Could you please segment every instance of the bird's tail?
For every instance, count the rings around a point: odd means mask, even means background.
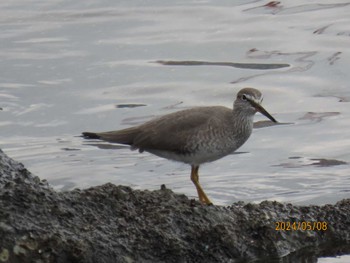
[[[83,131],[82,136],[87,139],[98,139],[114,143],[118,143],[122,144],[133,145],[134,139],[139,132],[139,130],[136,126],[131,128],[123,129],[123,130],[104,132],[99,133],[89,132],[84,132]]]
[[[84,132],[82,133],[82,137],[84,137],[86,139],[100,139],[100,137],[97,133],[89,132]]]

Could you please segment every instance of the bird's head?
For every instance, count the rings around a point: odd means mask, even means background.
[[[261,104],[263,99],[260,91],[256,89],[252,88],[242,88],[238,93],[236,99],[234,103],[234,109],[239,110],[244,114],[250,115],[254,115],[257,111],[264,115],[272,121],[277,123],[277,121],[265,110]]]

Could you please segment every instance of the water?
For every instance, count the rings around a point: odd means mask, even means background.
[[[228,156],[214,163],[203,165],[200,170],[201,184],[214,203],[226,205],[239,200],[258,202],[266,199],[305,205],[333,203],[349,196],[350,186],[349,162],[350,128],[350,94],[348,72],[350,65],[350,16],[350,3],[346,1],[284,1],[279,4],[262,1],[120,1],[103,0],[77,1],[58,0],[46,1],[14,1],[1,1],[0,34],[0,146],[11,157],[22,162],[35,174],[48,181],[58,190],[87,187],[109,182],[131,186],[138,189],[158,189],[162,183],[176,192],[196,197],[195,189],[189,178],[190,169],[186,165],[165,160],[146,153],[139,154],[124,147],[113,148],[106,144],[92,145],[77,136],[83,131],[101,131],[119,129],[144,122],[155,116],[194,106],[213,105],[231,106],[236,92],[244,86],[256,87],[264,93],[264,107],[279,121],[292,124],[255,129],[251,138],[240,150],[241,154]],[[255,121],[264,120],[263,116],[256,114]],[[272,67],[286,63],[287,67]]]
[[[327,257],[321,258],[316,262],[321,263],[348,263],[350,260],[350,256],[338,256],[334,258],[332,257]]]

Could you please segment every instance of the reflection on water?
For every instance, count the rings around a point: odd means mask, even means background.
[[[132,108],[137,107],[148,106],[144,104],[128,103],[126,104],[120,104],[116,105],[116,108]]]
[[[278,1],[272,1],[266,4],[262,5],[257,4],[259,5],[258,6],[246,9],[243,11],[258,11],[258,13],[262,13],[266,12],[274,14],[282,13],[287,14],[308,13],[314,11],[318,11],[324,9],[329,9],[347,7],[350,3],[325,3],[327,2],[317,3],[306,4],[302,3],[300,4],[296,2],[295,1],[295,6],[291,6],[285,5],[288,1],[287,2],[282,4],[282,2]]]
[[[318,112],[320,113],[314,112],[308,112],[303,116],[298,119],[301,120],[308,120],[314,122],[320,122],[325,118],[339,115],[341,113],[339,112]]]
[[[163,65],[178,66],[226,66],[239,68],[244,69],[257,69],[261,70],[274,69],[282,68],[291,66],[288,64],[276,64],[278,63],[270,64],[249,63],[244,63],[224,62],[218,62],[198,61],[164,61],[160,60],[155,62]]]
[[[345,165],[349,163],[339,160],[333,159],[313,158],[310,159],[297,156],[292,156],[294,157],[289,157],[290,161],[285,163],[282,163],[275,166],[280,166],[286,168],[301,168],[304,166],[309,166],[328,167],[340,165]]]

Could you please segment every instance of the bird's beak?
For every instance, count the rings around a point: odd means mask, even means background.
[[[252,100],[250,100],[251,105],[259,112],[268,118],[272,121],[276,123],[278,122],[263,108],[263,107],[260,103]]]

